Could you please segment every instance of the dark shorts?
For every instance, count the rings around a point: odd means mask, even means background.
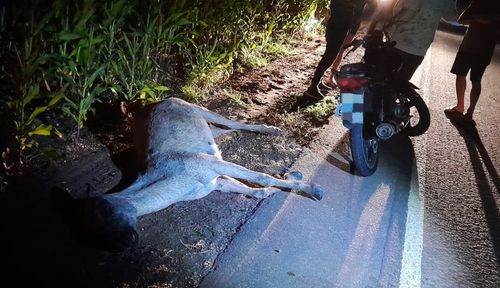
[[[338,10],[333,10],[326,26],[326,32],[325,36],[327,42],[332,43],[336,46],[342,44],[347,34],[351,29],[354,21],[353,16],[352,10],[348,10],[344,11],[345,10],[336,9]]]
[[[356,8],[349,5],[341,5],[337,2],[332,3],[330,7],[331,13],[330,21],[327,25],[327,40],[329,39],[328,34],[337,34],[336,31],[331,31],[333,30],[342,31],[347,28],[347,33],[356,34],[361,24],[363,15],[365,1],[361,1]]]
[[[488,59],[482,55],[475,54],[469,53],[462,51],[458,51],[455,60],[451,69],[451,73],[461,76],[467,76],[470,69],[470,80],[473,82],[477,82],[481,81],[481,80],[486,68],[489,64],[489,59]]]

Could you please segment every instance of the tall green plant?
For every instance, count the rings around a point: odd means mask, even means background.
[[[64,88],[56,92],[48,94],[44,98],[48,100],[48,102],[36,105],[31,105],[37,99],[41,98],[39,86],[34,85],[29,88],[26,94],[19,99],[6,102],[6,106],[13,111],[17,117],[14,121],[16,134],[15,137],[19,144],[20,160],[22,160],[22,153],[26,150],[35,147],[37,143],[32,137],[36,135],[41,136],[50,136],[54,131],[57,135],[61,136],[60,132],[51,125],[47,125],[39,123],[34,126],[33,125],[36,119],[43,113],[53,109],[64,96]]]
[[[56,108],[64,97],[65,87],[52,88],[49,83],[51,82],[47,65],[54,57],[50,52],[44,51],[46,38],[42,31],[52,15],[47,13],[40,21],[31,18],[31,25],[27,25],[19,32],[26,37],[21,41],[8,38],[4,13],[0,25],[4,28],[0,29],[2,41],[0,48],[3,55],[2,68],[5,72],[0,79],[2,84],[0,91],[3,97],[0,102],[0,110],[9,112],[2,115],[10,115],[13,126],[13,138],[10,144],[18,154],[18,162],[22,165],[24,152],[37,146],[36,136],[49,136],[53,134],[61,135],[56,128],[39,120],[40,117]],[[10,25],[16,24],[14,20],[10,19]],[[10,124],[6,120],[4,124]]]
[[[85,29],[86,23],[94,13],[93,9],[88,9],[86,13],[80,14],[80,18],[72,28],[69,24],[69,21],[66,22],[66,30],[61,32],[58,36],[60,52],[58,72],[62,82],[69,84],[70,95],[66,99],[66,104],[63,108],[63,111],[74,119],[77,124],[77,134],[78,138],[80,129],[90,113],[94,112],[93,103],[99,100],[99,96],[106,91],[106,87],[102,85],[101,79],[105,73],[107,68],[107,63],[102,63],[103,58],[100,52],[100,49],[106,39],[99,33],[100,31],[95,25],[90,24],[88,30]]]
[[[110,64],[110,71],[116,81],[112,91],[118,96],[129,102],[133,102],[138,100],[150,102],[160,100],[162,93],[169,90],[167,87],[156,84],[155,75],[158,69],[158,64],[154,61],[153,56],[158,47],[155,45],[156,39],[150,35],[150,31],[146,30],[141,32],[137,31],[129,36],[123,33],[121,41],[124,49],[116,49],[116,53],[111,53],[107,59]],[[147,29],[156,21],[148,22]]]

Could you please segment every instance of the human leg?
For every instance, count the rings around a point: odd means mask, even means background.
[[[473,83],[472,81],[472,86],[470,94],[470,103],[466,113],[465,112],[465,117],[468,119],[473,119],[473,114],[481,92],[481,82],[479,81],[474,81]]]
[[[323,82],[329,87],[333,87],[337,84],[334,84],[333,79],[343,58],[343,56],[345,49],[344,47],[352,42],[361,24],[361,20],[364,7],[364,5],[360,5],[353,10],[352,16],[350,20],[350,28],[341,45],[334,61],[330,67],[330,72]]]
[[[464,98],[466,87],[466,76],[457,75],[456,78],[456,89],[457,103],[454,107],[450,108],[461,113],[465,112],[464,111]]]
[[[352,14],[339,8],[331,7],[332,14],[327,24],[325,37],[326,39],[326,47],[323,55],[315,70],[314,75],[309,87],[302,96],[296,98],[295,103],[291,106],[290,111],[293,111],[313,105],[323,99],[324,95],[319,90],[318,86],[325,72],[333,62],[337,56],[348,31],[352,17]]]
[[[465,115],[466,119],[472,119],[477,103],[481,93],[481,80],[487,66],[485,59],[475,59],[474,63],[471,68],[471,74],[470,78],[472,85],[470,95],[470,100],[469,107]]]
[[[451,74],[452,73],[456,75],[456,84],[455,82],[456,90],[456,97],[457,101],[455,106],[445,109],[444,112],[448,114],[450,113],[457,112],[461,114],[464,112],[464,100],[467,82],[466,84],[466,76],[468,73],[471,66],[470,55],[467,54],[461,51],[460,50],[457,54],[451,70]]]

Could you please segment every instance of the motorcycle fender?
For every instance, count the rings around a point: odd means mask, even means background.
[[[350,128],[354,124],[364,124],[364,93],[362,92],[360,93],[341,93],[341,117],[343,121],[344,127]]]

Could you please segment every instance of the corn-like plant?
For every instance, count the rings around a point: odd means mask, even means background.
[[[35,135],[44,136],[49,136],[54,132],[61,137],[61,134],[51,125],[38,124],[33,127],[34,120],[38,118],[41,114],[54,108],[60,100],[64,98],[64,89],[43,97],[49,101],[40,105],[30,105],[36,99],[42,98],[40,91],[38,86],[32,86],[28,92],[21,99],[15,100],[7,101],[6,106],[10,109],[17,112],[18,117],[14,120],[14,122],[16,129],[16,133],[15,137],[19,144],[19,149],[20,153],[36,146],[36,141],[31,137]],[[31,106],[31,110],[27,108]]]
[[[77,124],[77,140],[79,136],[80,129],[90,113],[94,112],[92,105],[94,102],[99,101],[99,96],[106,91],[106,87],[102,85],[102,77],[105,73],[107,68],[107,63],[101,63],[103,58],[98,52],[104,41],[104,37],[96,32],[96,27],[91,25],[87,34],[84,28],[85,23],[92,15],[94,11],[90,8],[86,14],[81,14],[81,18],[74,27],[66,26],[67,30],[60,33],[59,38],[60,55],[58,72],[62,82],[68,83],[71,94],[66,99],[66,104],[63,108],[67,115],[71,116]],[[74,28],[70,30],[67,28]]]
[[[63,98],[66,87],[51,88],[49,84],[50,80],[48,76],[50,73],[41,73],[42,69],[46,69],[46,63],[55,57],[51,54],[43,53],[41,44],[46,40],[42,32],[45,23],[51,16],[47,15],[35,25],[31,25],[25,32],[26,37],[20,44],[9,39],[7,46],[0,45],[1,51],[10,67],[15,69],[7,70],[8,66],[2,62],[2,70],[6,72],[0,78],[2,83],[0,91],[2,95],[0,109],[12,117],[11,122],[14,126],[11,144],[18,155],[18,164],[23,164],[25,150],[36,148],[37,144],[36,136],[62,135],[56,128],[49,124],[44,124],[37,119],[44,114],[51,112],[58,106]],[[5,20],[3,15],[0,25],[5,26]],[[1,28],[3,39],[6,32],[5,28]],[[10,124],[6,120],[4,124]]]
[[[211,75],[212,70],[217,70],[227,69],[233,63],[232,51],[219,51],[217,48],[219,47],[217,41],[211,45],[207,44],[200,45],[196,47],[196,52],[194,60],[192,63],[192,70],[191,77],[189,80],[195,83],[200,83],[200,85],[208,80]]]

